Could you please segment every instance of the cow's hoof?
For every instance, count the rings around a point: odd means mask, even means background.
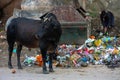
[[[13,69],[13,67],[11,63],[9,61],[8,63],[8,67],[9,69]]]
[[[24,69],[20,66],[18,66],[18,69]]]
[[[12,66],[8,66],[9,69],[13,69],[13,67]]]
[[[56,72],[52,69],[49,69],[49,72]]]
[[[49,72],[44,70],[43,69],[43,74],[49,74]]]

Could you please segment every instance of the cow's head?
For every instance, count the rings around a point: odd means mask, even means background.
[[[44,15],[40,17],[42,21],[42,33],[39,33],[39,37],[42,38],[43,37],[47,37],[47,38],[52,36],[53,37],[55,38],[60,36],[62,31],[61,30],[61,26],[58,20],[57,21],[57,17],[52,13],[48,13],[44,14]]]
[[[56,17],[53,13],[47,13],[40,17],[42,20],[44,24],[43,28],[48,29],[56,29],[60,28],[60,24]]]

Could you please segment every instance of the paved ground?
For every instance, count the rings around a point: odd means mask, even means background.
[[[46,74],[42,74],[42,69],[37,67],[25,67],[23,68],[25,69],[21,70],[16,69],[16,73],[15,74],[11,73],[11,70],[6,67],[1,67],[0,70],[0,80],[120,80],[120,68],[110,69],[109,69],[105,66],[97,65],[99,66],[93,65],[95,66],[90,66],[83,68],[72,69],[70,68],[67,69],[63,68],[55,68],[55,72],[54,73]]]

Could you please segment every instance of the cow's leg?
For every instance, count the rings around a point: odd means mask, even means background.
[[[49,72],[47,70],[46,63],[47,55],[46,57],[47,51],[47,42],[46,44],[42,42],[41,41],[40,48],[42,56],[43,64],[43,72],[44,74],[48,74]]]
[[[8,40],[8,44],[9,48],[8,46],[9,56],[8,62],[8,66],[11,70],[13,67],[11,61],[12,53],[14,45],[14,42],[9,42]]]
[[[12,32],[8,31],[9,34],[7,34],[7,38],[8,48],[9,53],[8,62],[8,66],[10,69],[13,68],[11,60],[12,55],[13,51],[13,49],[15,41],[15,36],[10,33]]]
[[[23,45],[19,44],[17,46],[17,61],[18,69],[22,69],[21,63],[20,60],[20,56],[22,48],[22,46]]]
[[[52,64],[53,56],[54,53],[49,53],[49,72],[54,72]]]
[[[53,42],[53,46],[54,50],[53,53],[49,53],[49,72],[54,72],[52,63],[53,59],[53,57],[58,57],[54,55],[56,55],[55,51],[56,52],[57,45],[54,43]]]
[[[47,57],[46,54],[47,51],[43,49],[41,49],[42,56],[43,62],[43,72],[44,74],[48,74],[50,72],[47,71],[46,62]]]

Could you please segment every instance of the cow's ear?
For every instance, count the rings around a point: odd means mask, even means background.
[[[40,20],[43,20],[44,17],[42,16],[38,18],[42,19]]]
[[[38,18],[43,19],[48,13],[48,12],[43,15]]]
[[[39,35],[37,34],[36,33],[34,37],[36,37],[34,38],[38,40],[39,39]]]

